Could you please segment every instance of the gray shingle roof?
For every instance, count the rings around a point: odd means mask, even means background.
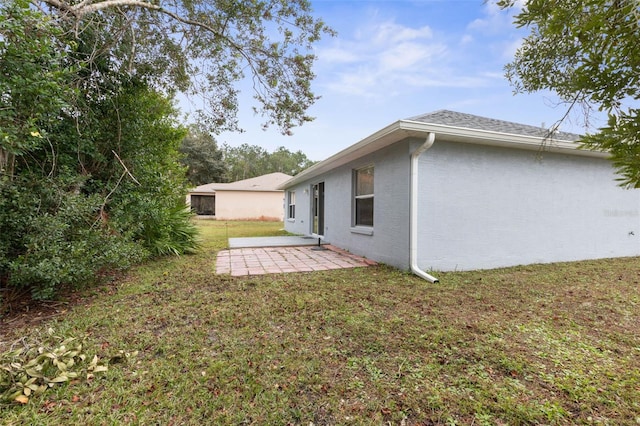
[[[527,136],[542,137],[548,137],[550,130],[545,128],[511,122],[447,110],[440,110],[433,112],[410,118],[408,120],[434,124],[446,125],[456,127],[490,131]],[[553,139],[559,140],[574,141],[580,140],[580,135],[566,132],[558,131],[553,134]]]
[[[446,110],[439,110],[434,112],[394,122],[373,134],[305,170],[280,186],[281,189],[286,189],[305,181],[314,178],[355,160],[410,137],[423,138],[432,133],[436,134],[436,144],[440,140],[446,140],[482,144],[492,146],[509,147],[539,151],[544,150],[568,154],[602,158],[609,156],[606,152],[579,149],[578,141],[582,135],[559,131],[549,135],[549,129]]]
[[[206,192],[212,192],[225,190],[242,191],[278,191],[278,187],[293,176],[278,172],[269,174],[229,183],[212,183],[199,186],[192,190],[193,193]]]

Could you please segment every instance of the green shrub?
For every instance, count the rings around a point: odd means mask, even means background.
[[[143,226],[142,234],[145,247],[150,251],[152,255],[160,256],[167,255],[176,255],[192,253],[197,249],[198,243],[197,237],[198,231],[196,227],[191,220],[193,213],[188,209],[186,205],[182,204],[168,209],[159,209],[153,214],[146,217]]]
[[[60,180],[5,179],[0,181],[0,227],[3,231],[0,235],[0,276],[3,287],[16,287],[29,290],[34,299],[52,299],[62,285],[80,286],[96,282],[104,271],[125,268],[145,257],[146,251],[141,247],[112,232],[97,220],[100,203],[99,197],[83,195],[62,186]]]
[[[95,282],[109,270],[126,268],[150,255],[180,254],[194,251],[196,232],[184,207],[186,188],[186,169],[180,165],[178,148],[186,132],[176,121],[176,112],[169,98],[148,85],[144,77],[121,71],[119,64],[107,55],[93,58],[95,67],[84,69],[84,60],[71,67],[73,59],[85,55],[87,48],[103,44],[110,34],[86,31],[71,38],[25,0],[0,4],[0,92],[7,107],[0,108],[0,290],[28,290],[35,299],[52,299],[63,285],[80,286]]]

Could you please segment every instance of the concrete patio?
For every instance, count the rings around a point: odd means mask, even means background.
[[[299,272],[306,272],[346,268],[364,267],[377,264],[374,262],[347,252],[329,244],[322,245],[322,250],[318,249],[317,240],[300,237],[267,237],[263,238],[256,238],[230,239],[230,249],[220,251],[217,256],[216,265],[216,274],[229,274],[233,276],[241,276]],[[290,245],[302,240],[306,245]]]
[[[276,237],[257,237],[235,238],[229,238],[229,248],[261,247],[273,247],[296,246],[305,246],[318,245],[318,240],[317,238],[302,236],[278,236]]]

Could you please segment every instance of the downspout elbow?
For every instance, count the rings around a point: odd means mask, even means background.
[[[410,267],[412,272],[420,277],[433,283],[440,282],[437,278],[422,270],[418,265],[418,234],[417,230],[418,220],[418,164],[420,155],[429,149],[433,144],[435,140],[435,133],[430,132],[427,137],[424,143],[417,148],[411,155],[411,159],[410,206]]]

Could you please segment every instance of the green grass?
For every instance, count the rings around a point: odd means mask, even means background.
[[[70,424],[106,425],[125,424],[259,424],[447,425],[590,424],[640,424],[640,259],[635,258],[530,266],[487,271],[440,273],[438,285],[386,266],[308,273],[236,278],[214,275],[215,253],[226,246],[226,237],[283,234],[281,223],[267,223],[199,221],[204,245],[199,254],[165,259],[137,267],[116,283],[88,292],[86,301],[39,328],[51,327],[62,335],[86,338],[85,350],[106,360],[121,350],[139,353],[129,361],[110,365],[109,370],[90,380],[79,380],[55,388],[25,405],[0,405],[0,424]],[[38,330],[13,330],[12,338],[36,338]]]

